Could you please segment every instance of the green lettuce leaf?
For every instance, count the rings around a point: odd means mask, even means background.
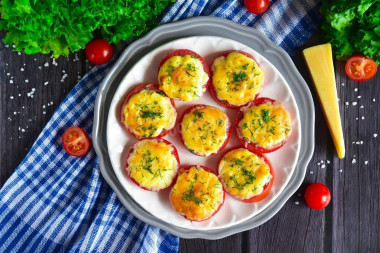
[[[337,58],[345,60],[354,54],[362,54],[376,61],[377,64],[380,64],[380,0],[331,0],[333,1],[323,3],[321,10],[325,17],[322,28],[325,32],[326,38],[332,46]]]
[[[66,56],[70,53],[85,48],[86,44],[94,38],[94,34],[100,32],[106,40],[112,43],[117,43],[121,40],[128,40],[133,37],[139,36],[145,33],[157,25],[156,21],[157,17],[173,0],[95,0],[0,0],[0,29],[8,32],[3,40],[5,44],[15,44],[14,51],[23,51],[28,54],[34,54],[40,52],[45,54],[52,53],[54,57],[58,57],[62,55]]]

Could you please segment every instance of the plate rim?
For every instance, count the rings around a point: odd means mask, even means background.
[[[314,128],[315,114],[312,96],[308,86],[295,66],[290,57],[284,50],[269,40],[264,34],[253,28],[237,24],[226,19],[214,17],[195,17],[159,26],[140,39],[133,42],[123,51],[100,85],[94,107],[94,122],[92,135],[94,148],[98,156],[102,176],[115,192],[122,203],[133,215],[144,222],[162,229],[179,237],[186,238],[218,239],[259,226],[267,221],[275,215],[300,186],[306,174],[306,169],[314,151]],[[106,130],[107,120],[100,120],[108,117],[107,98],[111,88],[115,86],[114,80],[120,76],[132,58],[151,48],[155,48],[172,40],[196,35],[200,36],[205,35],[223,37],[240,42],[257,51],[271,62],[281,73],[288,84],[294,96],[299,110],[301,127],[301,148],[294,172],[284,190],[268,207],[252,218],[228,228],[204,230],[196,230],[177,227],[159,219],[147,212],[131,198],[118,180],[111,166],[106,141]]]

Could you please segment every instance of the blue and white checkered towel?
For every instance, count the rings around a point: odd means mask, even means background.
[[[58,108],[34,144],[29,153],[0,191],[0,252],[64,252],[68,251],[79,252],[174,252],[178,250],[178,238],[155,227],[146,224],[133,217],[123,206],[101,176],[97,159],[94,150],[81,157],[71,157],[62,149],[61,136],[68,126],[81,126],[91,135],[92,130],[94,102],[99,84],[112,65],[113,61],[106,65],[93,68],[73,89]],[[319,13],[319,0],[271,0],[269,9],[261,16],[252,15],[245,9],[241,0],[204,0],[190,1],[181,0],[171,5],[162,19],[161,24],[193,16],[208,15],[226,18],[241,24],[256,28],[290,53],[305,41],[319,24],[321,20]]]

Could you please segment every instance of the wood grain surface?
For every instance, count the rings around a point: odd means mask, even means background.
[[[323,43],[323,34],[319,29],[306,44],[302,46],[293,58],[298,69],[308,83],[313,95],[316,113],[315,130],[315,152],[307,170],[306,176],[301,187],[275,216],[260,227],[219,240],[214,241],[198,239],[180,240],[180,252],[380,252],[380,112],[379,108],[380,98],[380,73],[368,81],[361,83],[347,79],[344,70],[345,62],[334,60],[338,93],[346,146],[346,159],[338,159],[336,152],[301,53],[303,48]],[[4,184],[25,156],[56,108],[72,88],[87,72],[91,66],[85,59],[84,51],[54,60],[50,56],[38,54],[32,55],[19,54],[0,42],[0,187]],[[307,207],[304,201],[303,194],[307,185],[314,182],[326,183],[332,194],[332,201],[326,209],[317,211]],[[4,37],[4,33],[0,33],[0,38]]]

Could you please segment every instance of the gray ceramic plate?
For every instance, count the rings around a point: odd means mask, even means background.
[[[285,51],[273,43],[261,33],[251,28],[239,25],[224,19],[212,17],[198,17],[161,26],[152,31],[144,37],[132,43],[122,54],[114,66],[103,81],[99,90],[95,106],[93,141],[96,152],[99,157],[101,172],[103,176],[116,193],[123,204],[134,216],[147,223],[156,226],[182,238],[193,238],[218,239],[256,227],[273,217],[298,188],[304,179],[307,165],[310,160],[314,150],[314,110],[312,98],[308,87]],[[301,149],[295,170],[288,184],[279,196],[264,210],[250,219],[235,225],[226,228],[209,230],[192,230],[178,227],[157,218],[146,211],[131,198],[117,178],[112,167],[107,147],[106,134],[108,114],[111,102],[120,82],[132,66],[143,56],[154,49],[170,41],[188,36],[217,36],[235,40],[248,46],[258,52],[273,64],[281,73],[289,85],[298,106],[301,125]]]

